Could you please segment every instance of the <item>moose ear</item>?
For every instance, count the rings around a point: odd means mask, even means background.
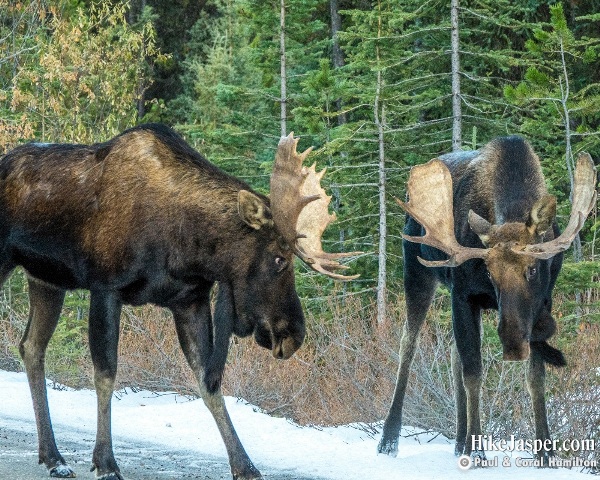
[[[482,217],[474,212],[473,210],[469,210],[468,217],[468,222],[471,228],[479,237],[483,243],[483,244],[487,246],[489,240],[489,236],[492,225],[486,220]]]
[[[241,219],[249,226],[256,230],[258,230],[265,225],[272,224],[272,218],[270,209],[264,202],[263,200],[253,193],[246,190],[240,190],[238,194],[238,212]]]
[[[556,198],[552,195],[545,195],[535,203],[533,207],[526,225],[531,234],[535,234],[542,237],[546,231],[550,228],[555,219],[557,206],[556,203]]]

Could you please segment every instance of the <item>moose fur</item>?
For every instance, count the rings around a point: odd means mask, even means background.
[[[543,260],[515,253],[512,246],[537,244],[553,238],[559,234],[555,220],[556,200],[547,193],[539,160],[529,144],[518,136],[495,139],[479,151],[450,153],[439,158],[451,173],[455,238],[461,246],[490,250],[485,259],[473,258],[456,266],[424,266],[429,261],[442,261],[448,257],[437,248],[405,239],[403,243],[407,318],[403,328],[397,384],[378,449],[380,453],[396,455],[402,419],[402,406],[418,335],[438,284],[445,284],[451,290],[452,319],[455,342],[452,353],[452,360],[457,410],[457,433],[455,454],[485,457],[484,451],[472,451],[472,436],[481,434],[479,399],[482,382],[481,333],[481,310],[494,309],[499,311],[498,333],[502,344],[504,360],[528,360],[527,385],[532,399],[535,421],[536,438],[542,440],[550,439],[544,396],[545,362],[559,367],[566,363],[562,353],[546,342],[555,332],[556,325],[551,313],[553,288],[562,263],[562,252]],[[427,232],[412,216],[408,215],[404,232],[409,237],[422,237]]]
[[[91,465],[102,479],[123,479],[113,454],[110,421],[110,407],[117,368],[117,347],[121,306],[152,303],[171,310],[183,352],[198,381],[203,400],[213,415],[227,447],[233,478],[245,480],[263,478],[248,457],[231,423],[219,388],[231,334],[246,336],[254,333],[257,343],[271,350],[276,358],[288,358],[303,343],[306,322],[295,290],[292,248],[282,237],[272,220],[269,199],[254,192],[248,185],[216,168],[166,126],[151,124],[133,128],[107,142],[93,145],[31,144],[20,146],[0,159],[0,281],[4,281],[16,266],[23,266],[29,278],[30,318],[20,348],[30,384],[38,429],[40,463],[44,463],[53,477],[75,476],[57,449],[49,415],[44,374],[44,353],[57,324],[66,289],[90,290],[89,339],[98,399],[98,431]],[[216,281],[220,284],[215,315],[210,315],[209,292]]]

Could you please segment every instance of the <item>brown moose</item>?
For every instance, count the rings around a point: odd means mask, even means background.
[[[566,364],[562,353],[546,342],[555,333],[556,325],[551,313],[553,288],[562,264],[562,252],[569,247],[595,203],[596,172],[592,161],[588,154],[580,155],[576,168],[570,220],[561,235],[555,222],[556,199],[547,193],[539,160],[529,144],[517,136],[495,139],[479,151],[451,153],[412,169],[408,184],[408,203],[399,202],[408,214],[403,236],[404,270],[407,316],[401,339],[399,367],[396,388],[378,447],[380,453],[396,456],[402,419],[402,406],[418,335],[438,284],[442,283],[450,288],[454,337],[452,360],[457,410],[457,432],[455,453],[485,459],[485,452],[471,441],[481,435],[479,400],[482,380],[481,337],[481,309],[496,309],[499,313],[498,331],[505,360],[529,360],[527,384],[533,404],[536,438],[543,442],[550,439],[544,395],[545,381],[545,363],[558,366]],[[553,451],[537,452],[541,464],[546,464]]]
[[[135,127],[105,143],[91,145],[27,144],[16,148],[0,159],[0,277],[3,282],[15,267],[21,265],[28,274],[30,306],[29,320],[20,348],[30,385],[38,430],[39,458],[53,477],[74,477],[74,473],[57,449],[49,415],[44,372],[44,353],[59,319],[66,289],[90,290],[89,338],[98,402],[97,436],[92,461],[97,477],[109,480],[123,479],[113,455],[110,412],[117,365],[117,350],[121,305],[153,303],[172,311],[181,347],[197,379],[202,397],[215,420],[227,449],[233,478],[243,480],[263,478],[244,450],[227,413],[219,387],[231,334],[253,336],[277,358],[288,359],[301,345],[305,336],[305,323],[294,280],[293,258],[295,253],[312,268],[335,279],[352,279],[335,272],[344,267],[336,261],[345,254],[327,254],[321,249],[321,235],[334,216],[327,213],[329,200],[320,186],[320,174],[301,165],[309,151],[298,155],[292,134],[280,140],[272,176],[270,198],[256,193],[245,183],[221,171],[184,142],[174,131],[157,123]],[[216,281],[220,285],[214,317],[210,313],[209,292]]]

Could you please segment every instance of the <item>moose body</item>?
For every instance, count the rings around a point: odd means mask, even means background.
[[[439,175],[440,181],[431,183],[426,174],[412,186],[409,179],[409,204],[403,204],[408,213],[404,233],[404,278],[407,308],[407,318],[403,328],[397,384],[378,448],[379,453],[396,455],[402,418],[402,407],[410,368],[419,332],[438,284],[445,284],[451,292],[452,320],[454,339],[452,358],[457,414],[456,456],[463,454],[485,458],[485,453],[476,447],[473,451],[472,439],[481,434],[479,400],[482,383],[481,330],[481,311],[487,309],[499,310],[498,332],[505,360],[528,360],[527,384],[533,403],[536,438],[543,441],[550,438],[544,396],[545,362],[559,367],[566,364],[562,353],[547,343],[557,327],[552,316],[552,291],[562,263],[562,251],[567,248],[583,221],[579,219],[575,230],[569,225],[568,239],[561,238],[555,221],[556,199],[547,193],[539,160],[528,143],[518,136],[495,139],[479,151],[450,153],[430,162],[432,176]],[[586,163],[589,178],[586,178],[587,198],[579,202],[586,205],[577,214],[584,219],[593,203],[595,175],[592,166]],[[561,247],[537,256],[521,251],[549,244],[543,242],[561,242]],[[553,452],[539,452],[542,461]]]
[[[174,131],[162,125],[150,124],[131,129],[105,143],[92,145],[28,144],[15,149],[0,160],[0,278],[3,282],[15,267],[21,265],[29,275],[30,319],[20,346],[30,385],[38,429],[39,459],[55,477],[75,476],[57,449],[50,420],[44,376],[44,353],[59,319],[65,291],[74,288],[90,290],[89,340],[98,400],[98,428],[92,463],[98,478],[122,479],[111,445],[110,406],[117,368],[117,348],[121,305],[153,303],[171,310],[182,349],[198,381],[202,398],[214,417],[227,449],[234,479],[263,478],[247,456],[230,420],[219,389],[231,334],[252,335],[277,358],[289,358],[302,343],[305,335],[304,317],[294,283],[293,256],[298,250],[291,239],[280,232],[295,227],[274,222],[270,204],[277,200],[255,193],[248,185],[218,169],[185,143]],[[296,141],[291,136],[281,141],[277,156],[300,164],[304,156],[295,153]],[[214,314],[210,313],[209,294],[216,281],[220,285]],[[341,268],[333,262],[324,269]]]

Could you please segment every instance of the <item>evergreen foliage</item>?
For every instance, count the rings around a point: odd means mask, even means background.
[[[126,5],[112,6],[105,2],[94,4],[86,9],[65,3],[62,7],[35,2],[10,3],[0,11],[3,17],[0,48],[3,58],[13,59],[0,64],[2,90],[0,94],[0,139],[4,149],[20,141],[35,139],[41,141],[84,143],[105,140],[135,123],[136,111],[132,108],[148,80],[147,57],[156,57],[154,29],[150,20],[132,27],[125,22]]]
[[[273,0],[80,0],[0,2],[0,142],[4,150],[26,140],[88,142],[104,140],[140,121],[162,121],[175,126],[203,154],[229,172],[247,180],[260,191],[267,192],[269,174],[280,131],[280,2]],[[330,2],[322,0],[286,1],[287,127],[301,137],[300,148],[316,147],[311,157],[329,172],[325,178],[339,219],[329,230],[325,239],[329,251],[361,250],[367,253],[352,264],[363,276],[349,285],[336,286],[300,267],[299,288],[308,301],[329,294],[363,292],[373,297],[379,267],[380,211],[387,211],[388,291],[398,292],[402,268],[400,232],[405,218],[392,197],[402,198],[409,168],[451,149],[452,112],[450,62],[450,2],[441,0],[340,0],[341,28],[337,35],[343,55],[343,65],[334,66]],[[559,195],[561,218],[568,213],[570,154],[587,149],[595,159],[600,157],[599,70],[598,0],[579,2],[462,0],[460,4],[460,36],[463,149],[475,149],[498,135],[524,134],[539,152],[550,190]],[[588,222],[583,237],[584,255],[596,251],[597,223]],[[380,209],[379,191],[382,185],[379,157],[382,150],[385,158],[386,209]]]

